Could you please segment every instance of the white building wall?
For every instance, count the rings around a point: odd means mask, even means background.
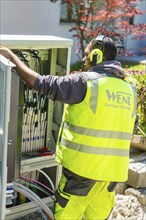
[[[127,37],[127,39],[126,48],[134,52],[137,51],[138,51],[139,54],[143,54],[138,50],[142,50],[140,49],[144,48],[144,45],[146,48],[146,40],[139,40],[133,39],[133,35],[132,37],[131,35]],[[134,24],[145,24],[146,22],[146,13],[145,13],[141,15],[136,15],[134,19]],[[138,4],[138,8],[142,11],[146,11],[146,0],[142,0],[144,1],[140,1],[136,4]]]
[[[67,31],[71,28],[71,24],[61,24],[60,26],[60,3],[58,0],[55,4],[50,2],[49,0],[0,0],[0,15],[1,13],[0,19],[1,17],[0,26],[1,34],[18,35],[53,35],[70,39],[72,39],[72,32]],[[76,61],[77,57],[75,54],[75,48],[76,50],[75,43],[72,49],[71,62],[73,63]]]
[[[60,1],[57,1],[55,4],[50,2],[49,0],[0,0],[0,11],[1,17],[0,15],[1,20],[0,25],[1,34],[22,35],[20,34],[27,35],[53,35],[66,38],[73,39],[74,45],[72,49],[71,63],[77,62],[78,58],[75,52],[77,47],[77,43],[72,36],[74,32],[69,32],[70,27],[71,29],[72,24],[68,23],[64,23],[60,24]],[[144,45],[144,41],[139,41],[131,40],[131,36],[128,36],[128,41],[127,46],[129,49],[137,47],[141,47]],[[145,23],[145,15],[135,16],[135,23]],[[138,3],[141,10],[146,9],[146,0]]]

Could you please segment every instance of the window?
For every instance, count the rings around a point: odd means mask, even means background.
[[[134,17],[124,17],[123,20],[128,22],[130,26],[131,25],[134,25]]]
[[[129,20],[129,24],[132,25],[134,24],[134,17],[130,17]]]
[[[61,5],[61,10],[60,21],[63,22],[74,22],[76,21],[75,17],[76,19],[75,13],[76,15],[75,10],[75,6],[73,6],[67,3],[64,3],[62,0]]]

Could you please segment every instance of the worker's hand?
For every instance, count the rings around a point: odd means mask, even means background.
[[[12,61],[13,57],[14,57],[14,53],[9,49],[6,47],[0,45],[0,54],[4,56],[6,58]]]

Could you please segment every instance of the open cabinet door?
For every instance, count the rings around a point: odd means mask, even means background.
[[[4,57],[1,54],[0,57],[0,219],[2,220],[5,218],[6,204],[6,194],[7,174],[7,156],[8,138],[8,127],[10,112],[10,100],[11,80],[11,69],[14,65]]]

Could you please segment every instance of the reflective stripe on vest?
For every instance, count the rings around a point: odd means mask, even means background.
[[[98,84],[94,79],[92,82],[91,80],[91,88],[90,103],[90,107],[94,113],[96,112],[98,100]],[[94,87],[95,82],[97,85],[95,86]],[[96,98],[97,99],[94,98],[95,96]]]
[[[101,137],[106,138],[110,138],[126,140],[130,140],[131,138],[131,133],[127,132],[114,131],[110,130],[102,130],[87,128],[71,124],[67,122],[64,122],[64,129],[66,129],[74,132],[80,134],[84,135],[88,134],[90,136]]]
[[[74,143],[65,139],[64,140],[62,137],[61,142],[62,145],[67,147],[68,148],[82,152],[88,153],[91,154],[96,154],[116,156],[127,157],[129,156],[129,150],[114,148],[106,148],[98,146],[97,147],[89,146],[81,144]]]

